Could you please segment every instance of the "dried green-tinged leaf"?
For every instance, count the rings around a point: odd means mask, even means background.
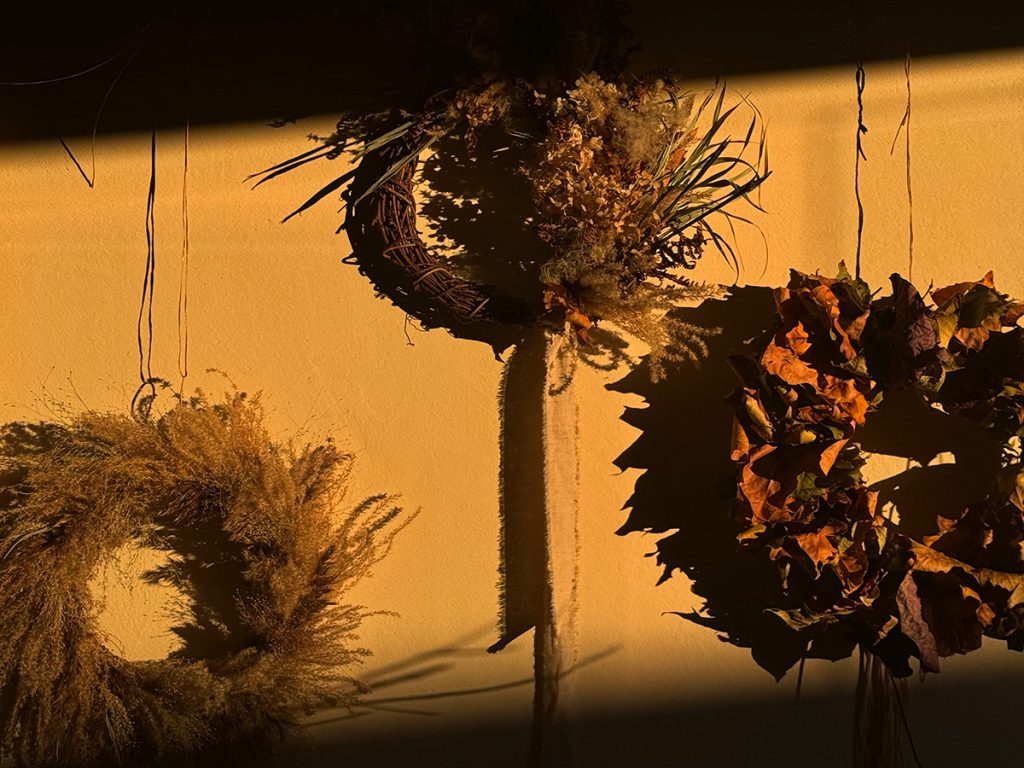
[[[822,496],[827,492],[826,489],[819,487],[817,483],[818,476],[810,472],[801,472],[797,477],[797,486],[793,496],[799,501],[804,502],[814,498]]]
[[[980,284],[971,288],[960,300],[960,305],[958,314],[960,327],[968,328],[983,327],[987,325],[997,328],[1001,326],[1001,319],[1003,312],[1009,307],[1009,301],[1002,295],[992,288]]]
[[[760,402],[753,396],[746,394],[743,399],[743,403],[746,414],[761,440],[771,440],[774,433],[774,428],[770,419],[763,408]]]
[[[282,219],[282,223],[286,222],[293,217],[305,211],[330,194],[340,189],[344,186],[352,179],[355,174],[355,170],[352,170],[335,179],[323,187],[300,206]]]
[[[767,530],[767,526],[760,524],[751,527],[738,534],[737,539],[741,542],[753,540],[757,538]]]
[[[408,164],[417,160],[421,154],[436,142],[439,136],[429,135],[426,139],[422,140],[415,146],[395,161],[361,194],[350,203],[353,207],[374,193],[384,184],[401,172]]]
[[[935,317],[939,345],[945,348],[949,348],[949,344],[957,330],[958,326],[958,317],[954,314],[940,314]]]
[[[792,629],[798,632],[822,625],[832,623],[837,620],[834,616],[827,614],[816,614],[798,610],[768,609],[768,612],[776,616],[784,622]]]

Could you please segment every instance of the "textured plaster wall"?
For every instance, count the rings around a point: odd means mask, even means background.
[[[437,332],[405,334],[403,313],[376,297],[354,268],[340,263],[349,250],[333,205],[324,204],[282,226],[279,218],[342,169],[343,160],[309,168],[251,192],[243,177],[306,148],[305,134],[330,131],[331,115],[275,130],[259,124],[193,129],[190,156],[191,279],[189,285],[192,385],[218,391],[224,380],[204,369],[221,368],[246,391],[263,391],[278,434],[332,435],[358,455],[356,496],[379,490],[401,493],[408,508],[422,510],[373,578],[358,588],[358,601],[399,614],[370,619],[362,637],[375,654],[363,670],[388,705],[365,716],[321,715],[301,751],[281,760],[334,759],[376,737],[378,761],[393,752],[427,765],[520,765],[529,731],[531,651],[528,637],[496,656],[480,651],[493,640],[497,603],[498,363],[487,348]],[[641,401],[604,389],[623,373],[580,372],[581,539],[580,616],[581,657],[605,654],[575,676],[579,714],[610,718],[600,728],[582,725],[577,738],[581,764],[710,765],[776,764],[799,745],[845,762],[857,663],[808,663],[802,700],[794,701],[795,673],[777,684],[741,650],[665,612],[700,607],[681,576],[657,588],[652,538],[615,536],[637,472],[618,473],[612,462],[638,435],[618,417]],[[145,257],[144,216],[149,171],[147,135],[108,137],[97,143],[97,187],[88,189],[57,142],[0,146],[0,420],[46,418],[54,401],[76,408],[124,408],[137,385],[136,318]],[[1024,187],[1019,182],[1024,155],[1024,52],[914,62],[913,148],[916,231],[914,279],[921,286],[978,278],[993,267],[1000,289],[1024,297]],[[768,257],[756,232],[741,232],[742,283],[778,285],[790,269],[832,271],[840,258],[853,264],[856,212],[853,195],[854,81],[851,69],[732,80],[731,88],[751,96],[767,120],[773,176],[763,189]],[[992,643],[968,659],[950,659],[940,677],[909,685],[914,731],[929,766],[950,765],[970,754],[981,765],[1008,765],[1024,744],[1002,698],[1024,682],[1024,659]],[[902,143],[890,157],[890,146],[905,105],[901,62],[869,65],[865,98],[864,277],[876,287],[908,267]],[[154,373],[175,379],[182,135],[164,130],[158,136]],[[113,645],[132,658],[159,658],[174,647],[167,614],[172,596],[133,581],[148,557],[136,552],[95,582],[108,596],[103,622]],[[731,269],[710,255],[696,274],[707,281],[733,282]],[[88,156],[88,138],[69,140],[79,156]],[[498,690],[462,695],[429,696],[492,686]],[[818,758],[800,757],[789,764],[820,765]]]

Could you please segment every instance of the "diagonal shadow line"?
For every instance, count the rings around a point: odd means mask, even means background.
[[[500,691],[533,684],[535,678],[532,676],[508,682],[492,685],[423,694],[368,700],[368,703],[395,703],[409,701],[418,701],[449,698]],[[613,646],[605,650],[588,656],[562,674],[561,677],[567,677],[579,670],[598,662],[615,654],[620,650],[622,646]]]
[[[435,717],[439,716],[439,712],[401,707],[388,706],[377,704],[369,704],[365,703],[359,706],[376,711],[396,714],[422,716],[425,717]]]
[[[486,652],[484,649],[466,648],[465,644],[472,643],[487,637],[492,630],[492,625],[486,624],[458,638],[449,645],[416,654],[390,664],[384,665],[370,671],[362,678],[366,683],[374,686],[373,679],[404,670],[430,660],[439,658],[481,655]]]
[[[399,704],[409,702],[437,700],[497,692],[533,685],[535,677],[531,676],[493,685],[459,689],[431,693],[363,700],[356,708],[377,708],[381,705]],[[610,657],[621,650],[621,646],[612,646],[604,650],[586,657],[565,672],[560,677],[567,677],[584,668]],[[363,716],[368,713],[350,714],[311,723],[307,727],[316,727],[351,719],[355,716]],[[427,714],[422,711],[416,714]]]
[[[452,669],[455,665],[451,663],[439,663],[426,666],[403,674],[382,678],[376,681],[364,678],[363,682],[370,686],[374,691],[403,683],[410,682],[434,675],[442,673]]]

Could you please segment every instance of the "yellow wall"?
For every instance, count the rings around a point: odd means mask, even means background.
[[[397,698],[528,680],[532,670],[528,637],[496,656],[479,651],[493,640],[497,601],[497,391],[501,368],[487,348],[435,331],[406,339],[402,312],[376,297],[354,268],[340,263],[348,250],[335,205],[323,204],[283,226],[277,223],[297,202],[342,171],[344,160],[316,165],[250,192],[244,176],[306,148],[305,134],[329,132],[334,116],[322,116],[277,130],[258,124],[193,129],[190,160],[191,276],[189,292],[192,384],[218,390],[222,380],[203,369],[222,368],[246,391],[263,390],[279,434],[334,435],[358,455],[357,495],[378,490],[401,492],[406,506],[423,510],[356,598],[401,616],[370,619],[362,637],[375,653],[364,672],[371,681],[389,676],[373,672],[419,655],[456,647],[418,660],[433,673],[380,688],[380,698]],[[757,751],[766,766],[805,740],[843,741],[850,732],[856,662],[807,664],[802,702],[793,702],[795,674],[777,684],[741,650],[664,612],[700,607],[681,576],[657,588],[652,538],[614,536],[638,472],[619,473],[611,463],[638,435],[619,418],[624,407],[643,403],[604,388],[622,376],[582,369],[579,384],[581,407],[581,657],[615,651],[579,671],[576,689],[579,712],[612,712],[619,727],[582,729],[578,737],[582,766],[613,754],[625,765],[711,765],[684,758],[710,737],[701,711],[720,712],[716,764],[736,765],[751,739],[773,733]],[[136,385],[135,325],[145,260],[144,218],[149,169],[147,135],[104,137],[97,145],[97,185],[89,190],[56,141],[0,147],[0,420],[42,418],[53,401],[89,408],[124,408]],[[916,284],[975,279],[992,267],[1000,289],[1024,297],[1024,187],[1019,180],[1024,154],[1024,52],[915,62],[913,128]],[[733,79],[730,87],[751,96],[767,119],[773,175],[761,196],[768,215],[756,219],[770,242],[766,266],[758,234],[742,231],[743,283],[778,285],[792,268],[829,271],[854,253],[853,146],[856,102],[852,69]],[[364,717],[321,716],[306,748],[325,759],[357,741],[386,734],[393,751],[429,733],[454,732],[420,765],[520,765],[532,691],[524,684],[473,695],[399,701]],[[1024,747],[1019,730],[985,728],[1008,717],[999,696],[1024,681],[1024,659],[990,642],[979,654],[946,661],[941,676],[910,687],[916,736],[933,767],[972,748],[1003,766],[997,756]],[[903,146],[888,152],[905,105],[901,62],[869,65],[866,95],[864,276],[876,287],[907,266]],[[175,379],[182,135],[164,130],[158,135],[156,284],[154,373]],[[139,587],[130,595],[112,579],[104,625],[129,657],[160,656],[172,646],[161,611],[168,596]],[[709,256],[696,275],[706,280],[732,282],[730,268]],[[495,743],[475,746],[467,730],[486,725]],[[629,714],[649,710],[681,713],[667,720]],[[957,702],[956,714],[932,708],[927,701]],[[88,137],[70,140],[79,157],[88,155]]]

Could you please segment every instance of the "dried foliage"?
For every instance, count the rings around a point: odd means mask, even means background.
[[[198,750],[229,751],[276,742],[306,713],[320,706],[350,704],[361,686],[347,674],[368,652],[355,645],[355,633],[367,611],[343,602],[344,593],[385,554],[398,527],[391,522],[398,512],[387,497],[370,498],[343,515],[336,514],[347,484],[351,459],[331,443],[302,447],[273,442],[266,431],[259,402],[237,393],[214,405],[200,396],[150,421],[123,414],[87,413],[65,424],[6,425],[0,455],[0,611],[5,619],[0,640],[0,766],[152,765],[182,758],[195,765]],[[221,657],[129,662],[108,651],[97,628],[97,608],[87,583],[114,550],[132,541],[162,547],[168,529],[222,531],[231,549],[217,554],[219,564],[231,559],[241,572],[241,587],[235,598],[242,647]]]
[[[736,416],[732,458],[737,463],[737,517],[747,527],[739,537],[743,546],[766,552],[775,561],[790,605],[772,609],[782,620],[811,639],[837,632],[880,655],[896,674],[909,674],[908,655],[918,657],[923,671],[938,671],[940,657],[977,649],[983,634],[1006,640],[1011,648],[1024,651],[1024,468],[1017,446],[1024,430],[1024,332],[1017,324],[1024,307],[995,290],[991,272],[978,282],[963,283],[932,291],[929,304],[908,282],[893,274],[892,295],[876,299],[865,282],[850,277],[843,268],[837,279],[793,272],[789,286],[776,292],[777,318],[758,355],[733,361],[744,385],[733,394]],[[953,518],[938,517],[938,532],[918,543],[902,533],[876,509],[877,493],[869,489],[859,472],[865,460],[855,435],[888,390],[911,387],[925,403],[994,431],[1007,444],[1000,486]]]
[[[710,224],[716,215],[731,229],[740,217],[728,207],[741,200],[758,207],[750,195],[769,175],[763,134],[754,135],[759,123],[755,109],[740,138],[727,134],[730,119],[745,102],[726,108],[726,89],[714,88],[699,102],[670,82],[655,79],[609,83],[590,73],[565,90],[548,90],[525,82],[500,79],[437,96],[417,115],[404,115],[396,121],[380,114],[343,120],[323,147],[263,171],[261,182],[320,157],[334,157],[349,146],[359,165],[312,196],[296,213],[342,187],[348,204],[347,230],[354,241],[373,234],[377,252],[410,271],[411,284],[399,292],[420,292],[448,309],[449,320],[537,323],[560,328],[567,322],[586,345],[593,325],[604,320],[650,346],[653,376],[660,377],[665,362],[699,355],[706,333],[673,319],[667,312],[682,303],[718,294],[716,288],[689,280],[683,273],[693,268],[709,243],[735,264],[733,249]],[[529,222],[554,254],[541,268],[538,301],[528,312],[512,312],[491,288],[473,287],[473,275],[459,276],[390,213],[415,211],[413,170],[420,156],[444,135],[459,135],[473,148],[477,132],[489,126],[501,127],[525,154],[520,170],[532,185],[535,211]],[[419,315],[426,325],[438,324],[438,312]]]

